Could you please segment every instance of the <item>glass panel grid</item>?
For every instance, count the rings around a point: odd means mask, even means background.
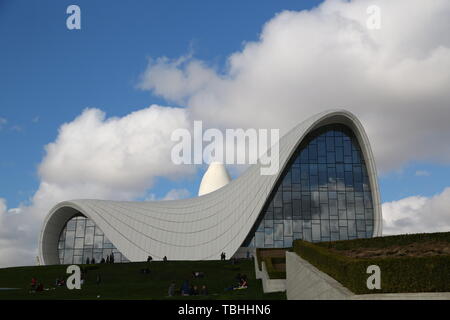
[[[61,232],[58,244],[58,253],[61,264],[72,264],[91,263],[94,257],[96,263],[100,262],[103,257],[106,260],[108,256],[114,253],[114,262],[130,262],[117,249],[109,240],[98,226],[91,220],[84,216],[75,216],[68,221]]]
[[[295,152],[288,170],[280,177],[279,184],[268,201],[269,205],[262,212],[253,232],[247,238],[243,245],[262,247],[270,248],[291,246],[292,240],[301,239],[314,242],[342,240],[372,237],[374,219],[372,203],[372,195],[366,167],[356,136],[347,126],[339,124],[332,124],[320,128],[309,134]]]

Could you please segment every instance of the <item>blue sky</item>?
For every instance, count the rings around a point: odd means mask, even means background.
[[[9,207],[15,207],[31,198],[39,186],[37,167],[45,154],[44,146],[56,139],[60,125],[72,120],[88,107],[100,108],[109,116],[120,117],[153,104],[176,105],[164,97],[137,88],[140,76],[146,68],[149,57],[164,57],[175,58],[192,51],[196,58],[225,69],[226,58],[232,53],[241,50],[245,42],[257,40],[264,24],[281,11],[309,9],[317,5],[320,1],[136,1],[127,3],[119,1],[75,1],[82,9],[82,31],[67,31],[65,24],[66,17],[65,10],[74,1],[0,1],[0,117],[7,120],[0,132],[0,197],[5,198]],[[383,201],[391,201],[414,195],[430,196],[438,193],[448,186],[450,172],[449,165],[433,163],[438,161],[412,161],[379,176]],[[197,190],[200,174],[194,178],[178,181],[161,178],[150,192],[160,197],[172,188],[187,188],[193,196]]]
[[[263,24],[277,12],[286,9],[297,10],[314,5],[318,1],[261,1],[256,2],[228,1],[134,1],[130,3],[115,1],[76,1],[82,12],[82,31],[69,31],[66,27],[66,9],[74,1],[18,1],[0,2],[0,55],[0,117],[8,121],[0,133],[0,144],[2,151],[0,162],[0,196],[6,198],[10,207],[14,207],[30,198],[38,187],[37,167],[44,155],[44,146],[55,139],[60,125],[71,121],[87,107],[101,108],[110,116],[121,116],[154,103],[165,105],[165,100],[135,88],[140,75],[145,69],[148,58],[161,56],[178,57],[193,49],[197,57],[222,65],[228,54],[241,48],[243,41],[255,40]],[[182,183],[163,180],[154,191],[158,196]],[[185,185],[191,190],[192,181]]]

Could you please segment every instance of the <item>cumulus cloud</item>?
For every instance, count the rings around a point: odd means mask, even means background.
[[[441,193],[431,197],[415,196],[405,198],[397,201],[387,202],[382,205],[383,217],[384,217],[383,234],[397,234],[412,233],[435,232],[448,232],[450,228],[450,186]]]
[[[7,207],[6,206],[6,200],[2,198],[0,198],[0,217],[3,216],[3,215],[6,211]]]
[[[73,121],[61,126],[57,140],[46,146],[46,155],[39,169],[40,175],[45,182],[51,185],[57,185],[64,188],[71,188],[75,185],[91,188],[87,193],[93,193],[103,197],[112,193],[119,199],[130,197],[152,186],[154,179],[159,176],[170,177],[185,173],[186,167],[173,165],[170,159],[172,145],[170,141],[171,132],[178,128],[188,128],[190,124],[186,110],[178,108],[171,108],[156,106],[151,107],[134,112],[122,118],[113,118],[105,119],[105,114],[97,109],[87,109]]]
[[[3,126],[7,123],[7,120],[4,118],[0,117],[0,130],[1,130]]]
[[[0,267],[29,264],[34,264],[33,258],[35,255],[36,239],[37,229],[36,225],[39,221],[36,215],[30,215],[26,217],[20,214],[18,209],[14,210],[8,210],[6,201],[7,200],[0,198]]]
[[[415,176],[429,176],[432,174],[428,171],[424,170],[418,170],[415,172]]]
[[[44,217],[55,204],[61,201],[78,198],[87,198],[125,200],[131,200],[143,196],[153,185],[156,177],[180,178],[192,174],[194,169],[187,166],[175,166],[170,160],[171,143],[170,138],[172,131],[178,128],[189,128],[188,114],[185,109],[164,107],[154,105],[119,118],[109,118],[99,109],[86,109],[74,120],[61,126],[56,140],[45,147],[46,153],[39,167],[40,186],[31,199],[31,205],[7,210],[5,199],[0,199],[0,267],[15,265],[34,264],[37,253],[37,241]],[[166,199],[187,196],[184,190],[173,190],[166,195]]]
[[[299,12],[287,11],[281,12],[265,24],[257,41],[245,43],[243,49],[229,56],[226,70],[221,72],[191,57],[172,60],[165,58],[152,60],[144,74],[141,87],[176,103],[182,102],[191,108],[194,118],[202,119],[217,127],[258,127],[279,128],[284,132],[307,117],[326,109],[343,107],[353,112],[362,120],[371,141],[380,171],[385,172],[398,168],[410,161],[435,161],[450,163],[450,148],[444,148],[450,138],[450,90],[450,38],[447,33],[450,28],[450,2],[443,0],[424,1],[418,0],[372,0],[350,1],[329,0],[313,10]],[[366,26],[368,17],[366,10],[371,5],[377,5],[381,10],[381,30],[369,30]]]
[[[188,198],[190,196],[190,192],[186,189],[182,188],[184,189],[173,189],[169,191],[166,195],[163,200],[175,200]]]
[[[149,201],[170,200],[176,200],[188,198],[191,195],[188,189],[183,188],[181,189],[171,189],[171,190],[167,192],[165,196],[161,198],[158,198],[155,193],[150,193],[145,199],[144,201]]]
[[[166,57],[157,58],[156,61],[150,59],[148,67],[144,73],[138,87],[145,90],[154,90],[156,94],[164,96],[170,96],[170,99],[178,103],[183,104],[187,101],[184,100],[195,92],[198,92],[207,87],[208,83],[215,80],[216,76],[215,72],[206,67],[201,61],[192,59],[192,55],[184,56],[174,61]]]

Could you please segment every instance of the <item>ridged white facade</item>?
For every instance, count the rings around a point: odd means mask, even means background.
[[[372,194],[374,214],[373,236],[381,236],[382,222],[380,199],[375,163],[368,138],[359,120],[350,112],[343,110],[332,110],[318,114],[299,124],[279,140],[279,157],[280,169],[278,175],[260,175],[260,164],[253,165],[239,177],[217,190],[199,197],[181,200],[148,202],[127,202],[96,200],[76,200],[61,202],[52,209],[45,219],[39,241],[40,258],[43,264],[59,264],[58,249],[58,241],[60,233],[67,221],[76,214],[81,213],[96,223],[115,246],[131,261],[143,261],[150,255],[157,260],[165,256],[172,260],[215,260],[220,258],[221,252],[225,252],[227,257],[231,257],[240,247],[255,223],[265,203],[281,174],[304,137],[313,130],[328,124],[343,124],[352,129],[358,140],[366,164]]]

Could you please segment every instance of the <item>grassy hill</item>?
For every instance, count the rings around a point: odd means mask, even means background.
[[[67,266],[62,265],[48,266],[20,267],[0,269],[0,288],[21,288],[17,290],[0,290],[0,300],[11,299],[144,299],[225,299],[239,300],[244,299],[250,300],[257,299],[286,299],[285,293],[264,294],[262,288],[261,281],[255,279],[254,264],[252,260],[241,260],[233,266],[229,261],[178,261],[158,262],[154,261],[150,263],[143,262],[133,263],[82,265],[87,271],[86,280],[81,290],[69,290],[65,287],[55,287],[54,283],[57,278],[65,278],[69,275],[65,273]],[[207,285],[209,293],[207,296],[183,296],[167,297],[169,284],[174,281],[178,290],[185,279],[193,285],[202,286],[203,284]],[[225,289],[237,284],[235,278],[238,273],[246,274],[249,280],[249,289],[225,291]],[[30,293],[30,283],[33,276],[48,289],[41,292]],[[205,273],[204,279],[193,279],[192,271],[200,271]],[[150,274],[144,274],[139,271],[149,266]],[[97,274],[101,275],[101,284],[96,284]]]

